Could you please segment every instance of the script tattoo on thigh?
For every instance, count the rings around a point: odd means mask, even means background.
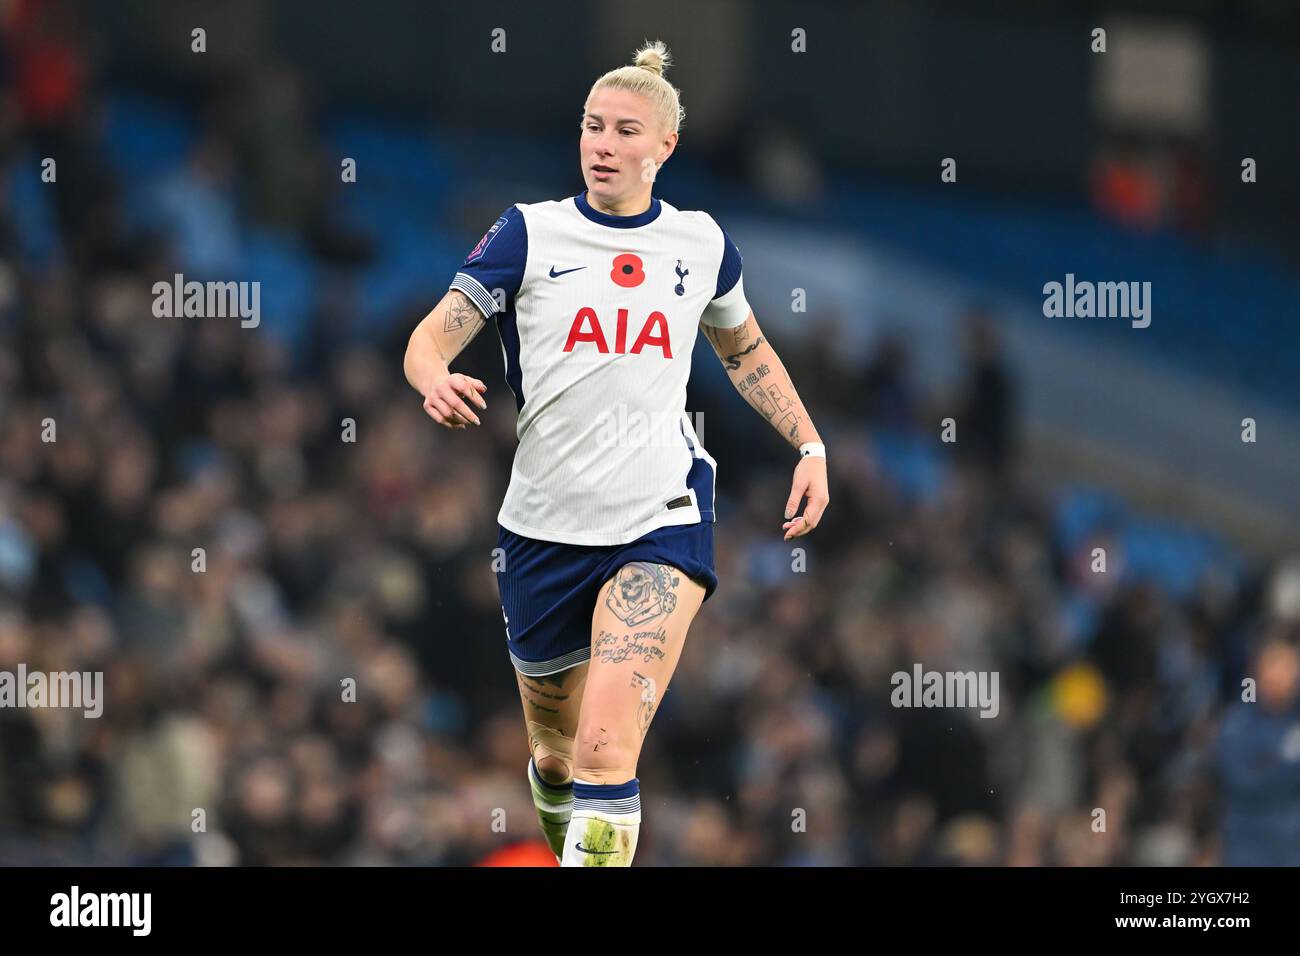
[[[560,711],[558,707],[547,706],[537,701],[521,690],[521,695],[526,702],[535,710],[558,715]]]
[[[665,660],[666,632],[661,628],[656,631],[627,632],[620,635],[602,629],[593,642],[593,657],[605,663],[619,663],[637,658],[646,663]]]
[[[677,605],[677,596],[673,590],[680,584],[680,578],[672,566],[645,562],[632,562],[622,567],[615,575],[606,602],[607,606],[627,626],[636,626],[661,614],[670,615]]]
[[[559,714],[559,703],[569,699],[570,692],[551,693],[542,686],[534,686],[534,682],[543,685],[551,685],[560,690],[564,689],[565,682],[563,673],[558,675],[546,675],[525,679],[520,675],[520,693],[524,700],[535,710],[553,714]]]
[[[540,687],[535,687],[527,681],[522,681],[523,685],[529,690],[543,698],[559,701],[567,700],[570,695],[566,693],[560,694],[549,693]]]

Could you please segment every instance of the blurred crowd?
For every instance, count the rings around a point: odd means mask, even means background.
[[[10,15],[0,118],[0,670],[103,671],[106,699],[99,720],[65,709],[0,709],[0,863],[460,865],[504,861],[540,842],[524,771],[529,756],[492,567],[497,511],[509,477],[515,413],[490,327],[457,364],[490,383],[484,429],[450,433],[433,426],[400,371],[407,334],[450,282],[454,262],[378,336],[349,335],[347,314],[326,305],[298,350],[234,319],[155,319],[150,287],[178,271],[215,274],[237,251],[244,222],[304,231],[344,300],[367,241],[335,228],[318,196],[275,186],[312,149],[308,127],[288,147],[248,111],[224,110],[184,167],[162,182],[149,216],[134,215],[99,146],[89,61],[54,21]],[[1025,474],[1014,372],[999,355],[996,317],[972,310],[962,378],[941,396],[915,387],[904,335],[883,338],[865,366],[846,365],[827,336],[775,342],[828,444],[832,506],[798,561],[779,531],[794,453],[698,362],[687,409],[703,413],[703,440],[718,462],[718,589],[697,618],[638,767],[645,809],[637,865],[1065,864],[1300,864],[1300,566],[1282,562],[1206,579],[1187,597],[1127,574],[1115,528],[1066,541],[1054,521],[1053,489]],[[925,669],[999,672],[1001,711],[893,708],[890,674]],[[58,248],[40,257],[8,202],[19,161],[58,155],[59,180],[46,188]],[[926,445],[940,464],[923,494],[893,478],[884,450],[901,442]],[[941,446],[934,424],[948,414],[962,423],[959,442]],[[1096,546],[1109,551],[1109,573],[1092,572]]]

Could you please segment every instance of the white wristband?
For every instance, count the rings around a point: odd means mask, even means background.
[[[817,457],[826,458],[825,444],[818,442],[807,442],[799,446],[800,458],[813,457]]]

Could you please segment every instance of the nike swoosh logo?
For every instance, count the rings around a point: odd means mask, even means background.
[[[552,266],[549,274],[551,278],[556,278],[566,274],[586,268],[587,267],[577,267],[557,272],[554,266]]]
[[[588,849],[583,847],[580,842],[574,847],[578,850],[585,853],[592,854],[607,855],[616,852],[615,850],[603,851]]]

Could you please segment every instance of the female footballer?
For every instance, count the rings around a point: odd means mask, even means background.
[[[669,50],[657,40],[638,51],[633,65],[612,70],[596,80],[584,104],[579,145],[585,192],[562,200],[510,206],[493,224],[458,270],[446,295],[413,331],[403,371],[434,422],[454,430],[479,425],[487,385],[448,366],[489,320],[494,318],[517,411],[518,446],[499,519],[498,576],[508,651],[515,670],[531,749],[528,776],[544,833],[562,866],[628,866],[633,860],[641,818],[637,765],[644,738],[674,672],[691,620],[718,585],[712,559],[716,463],[701,444],[684,409],[695,336],[702,327],[737,390],[799,453],[782,525],[786,541],[815,529],[829,502],[824,446],[779,357],[763,335],[743,294],[741,257],[732,241],[706,211],[682,211],[651,195],[656,173],[675,150],[683,115],[678,91],[663,77]]]

